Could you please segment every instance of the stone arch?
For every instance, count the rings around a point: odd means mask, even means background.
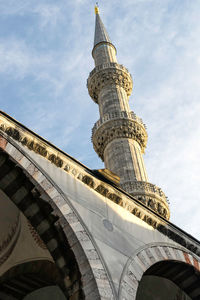
[[[174,245],[164,244],[152,244],[138,251],[133,258],[130,259],[127,264],[123,273],[120,285],[119,298],[121,300],[136,300],[138,286],[141,279],[144,273],[150,268],[160,262],[179,262],[191,266],[198,272],[200,272],[200,259],[196,256],[185,249]]]
[[[22,299],[28,294],[34,291],[45,287],[59,284],[60,279],[60,275],[54,263],[50,261],[46,260],[36,260],[30,261],[24,263],[20,263],[12,267],[5,272],[0,278],[0,299]]]
[[[46,245],[56,264],[62,273],[63,279],[63,290],[69,285],[70,260],[65,255],[65,246],[68,244],[70,251],[69,255],[74,257],[77,264],[80,275],[80,280],[83,292],[83,298],[88,299],[114,299],[114,294],[107,273],[91,237],[77,213],[63,193],[40,167],[19,147],[15,141],[5,135],[0,137],[1,165],[5,164],[5,173],[9,172],[9,168],[15,167],[15,174],[16,178],[21,176],[20,182],[26,185],[28,191],[28,195],[23,195],[22,199],[8,194],[14,191],[17,192],[17,183],[13,181],[12,187],[4,191],[24,214],[30,222]],[[73,286],[72,294],[76,292],[76,286]],[[59,248],[61,242],[61,247]]]

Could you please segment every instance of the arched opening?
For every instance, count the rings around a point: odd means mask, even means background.
[[[200,299],[200,272],[191,265],[182,262],[174,261],[161,261],[155,264],[145,271],[139,283],[137,293],[136,300],[174,300],[196,300]]]
[[[53,299],[60,300],[64,300],[66,299],[63,293],[59,287],[57,286],[47,286],[49,287],[45,287],[33,292],[26,296],[23,300],[46,300]]]
[[[0,277],[0,299],[3,300],[33,299],[33,296],[35,296],[35,300],[38,298],[43,299],[42,296],[45,295],[44,299],[46,299],[47,295],[55,295],[54,299],[65,300],[66,298],[61,290],[59,286],[61,278],[58,270],[54,263],[47,260],[36,260],[23,263],[19,264],[11,268]],[[49,286],[52,286],[50,290]]]
[[[46,290],[46,294],[57,293],[59,299],[85,299],[82,284],[82,280],[77,261],[73,252],[59,222],[59,217],[50,203],[49,197],[39,187],[9,156],[6,152],[0,150],[0,211],[2,218],[0,218],[0,226],[5,230],[0,230],[0,299],[7,300],[25,299],[30,300],[34,298],[43,299],[42,296]],[[35,249],[39,251],[35,257],[26,240],[28,235],[24,232],[21,240],[23,240],[23,247],[17,250],[17,254],[21,258],[16,262],[13,253],[19,245],[20,234],[23,231],[29,231],[29,235],[36,244]],[[30,250],[30,257],[34,260],[28,264],[19,263],[22,258],[23,250],[25,257]],[[42,263],[42,256],[47,256],[47,261]],[[40,256],[39,263],[36,260]],[[15,267],[8,268],[10,265]]]

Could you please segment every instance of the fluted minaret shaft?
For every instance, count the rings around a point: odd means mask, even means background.
[[[120,177],[120,186],[129,193],[139,196],[142,194],[136,192],[138,185],[140,191],[141,185],[144,195],[144,185],[148,180],[142,154],[146,146],[147,140],[147,134],[145,126],[140,118],[139,118],[130,110],[129,103],[129,97],[132,91],[133,83],[132,78],[128,70],[117,62],[116,53],[116,48],[112,43],[102,22],[96,7],[96,19],[94,45],[92,53],[95,63],[95,67],[89,76],[87,84],[90,96],[99,106],[100,119],[95,124],[92,131],[92,139],[94,148],[98,155],[105,162],[105,167]]]

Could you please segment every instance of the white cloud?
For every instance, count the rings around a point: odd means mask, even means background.
[[[24,0],[17,0],[19,1],[11,0],[7,0],[5,1],[1,0],[0,3],[0,14],[3,15],[9,15],[20,14],[24,12],[30,4],[30,1]]]
[[[44,65],[48,65],[50,61],[50,57],[47,55],[41,55],[40,53],[39,57],[32,49],[27,47],[23,40],[19,40],[11,38],[12,39],[1,39],[0,42],[0,66],[1,64],[0,72],[9,74],[9,76],[13,76],[15,78],[22,78],[26,76],[28,74],[34,72],[35,69],[39,66]]]
[[[60,20],[62,17],[61,8],[62,7],[55,4],[50,4],[42,3],[44,4],[39,4],[34,8],[33,9],[33,13],[35,13],[39,15],[40,17],[41,26],[44,30],[44,27],[51,25],[56,25],[59,19]]]

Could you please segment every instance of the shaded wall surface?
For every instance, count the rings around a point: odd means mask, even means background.
[[[46,287],[36,291],[28,295],[23,299],[26,300],[47,300],[51,299],[58,300],[66,300],[66,298],[63,294],[61,290],[56,286],[52,286],[50,287]]]
[[[174,283],[167,279],[155,276],[143,276],[143,277],[139,285],[136,300],[187,300],[191,300],[191,298],[178,288]]]

